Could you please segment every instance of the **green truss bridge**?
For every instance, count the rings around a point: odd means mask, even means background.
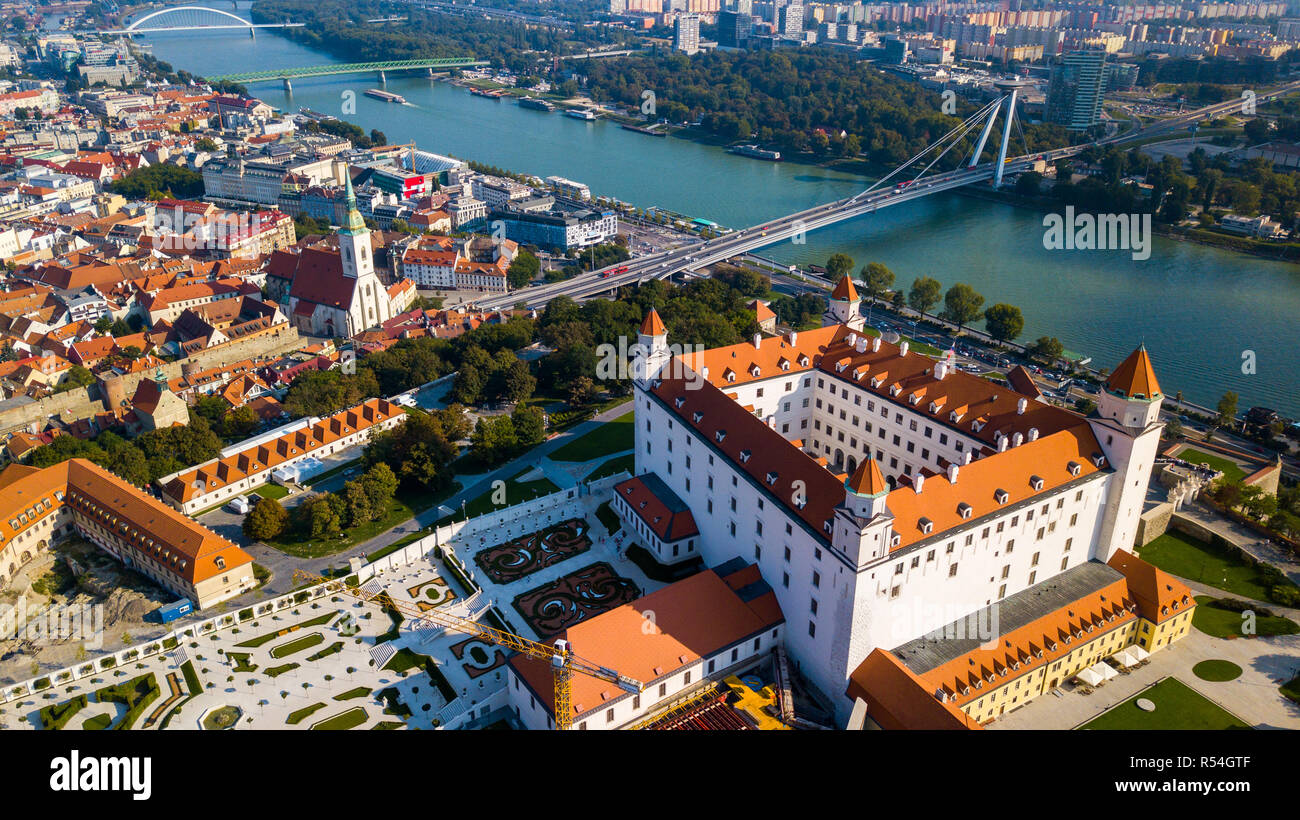
[[[282,81],[288,90],[292,80],[336,75],[376,72],[381,82],[386,82],[386,72],[395,71],[424,70],[431,76],[436,72],[468,67],[488,65],[490,63],[470,58],[439,58],[357,63],[347,63],[208,76],[204,78],[210,82],[234,82],[243,84],[273,81]]]

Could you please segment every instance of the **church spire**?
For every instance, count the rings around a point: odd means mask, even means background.
[[[354,236],[369,233],[362,217],[357,208],[356,199],[351,180],[350,172],[346,171],[346,205],[347,211],[346,222],[339,232],[350,236]]]

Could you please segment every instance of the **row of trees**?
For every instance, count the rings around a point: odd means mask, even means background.
[[[111,471],[132,484],[143,486],[156,479],[215,457],[222,447],[222,440],[211,428],[206,417],[191,410],[189,424],[145,432],[130,441],[109,430],[90,440],[82,440],[70,435],[57,436],[50,444],[34,449],[27,460],[34,467],[45,467],[73,458],[85,458]]]

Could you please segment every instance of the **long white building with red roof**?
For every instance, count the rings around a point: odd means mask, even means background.
[[[645,352],[634,384],[636,480],[622,488],[615,510],[637,531],[649,530],[656,558],[665,565],[699,559],[709,567],[737,558],[755,563],[775,591],[788,623],[784,643],[803,674],[833,702],[842,722],[853,706],[845,691],[851,674],[875,650],[897,647],[1090,561],[1103,564],[1132,545],[1160,435],[1159,410],[1162,398],[1147,351],[1139,348],[1112,375],[1088,418],[964,372],[863,331],[856,290],[842,282],[831,297],[825,327],[672,358],[664,325],[653,310],[638,339]]]

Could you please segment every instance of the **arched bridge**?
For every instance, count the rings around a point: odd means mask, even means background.
[[[228,11],[201,6],[175,6],[157,10],[132,21],[125,29],[100,31],[100,35],[125,36],[158,32],[220,30],[246,30],[254,37],[256,29],[291,28],[301,27],[305,24],[289,22],[257,24]]]

